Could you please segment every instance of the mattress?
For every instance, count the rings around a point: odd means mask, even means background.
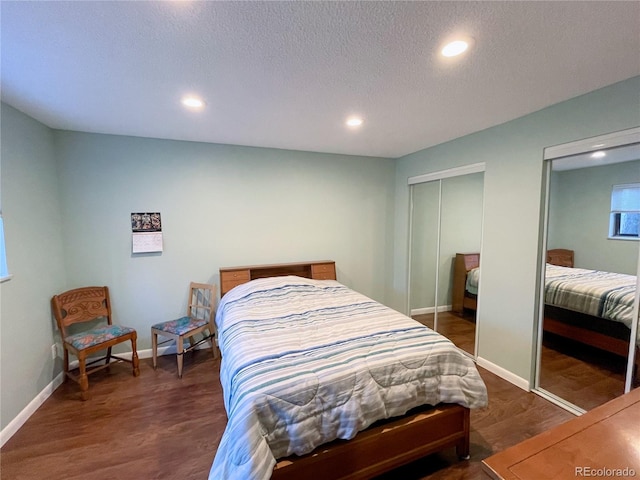
[[[230,290],[221,300],[216,317],[222,360],[220,374],[228,420],[209,475],[209,479],[269,479],[277,458],[306,454],[321,444],[337,439],[350,439],[377,420],[400,416],[416,406],[456,403],[472,409],[487,405],[487,391],[474,363],[446,338],[413,320],[358,293],[335,281],[317,281],[290,276],[255,280]]]
[[[623,323],[631,329],[636,287],[636,276],[577,268],[571,268],[547,264],[546,269],[545,292],[545,303],[602,318]]]
[[[479,282],[480,274],[480,268],[476,267],[468,271],[466,280],[465,289],[468,292],[473,295],[477,295],[478,293]]]

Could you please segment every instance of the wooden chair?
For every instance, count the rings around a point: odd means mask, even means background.
[[[183,361],[184,354],[194,349],[203,342],[210,340],[214,358],[217,358],[217,351],[215,343],[216,334],[214,321],[216,290],[215,285],[204,284],[191,282],[190,287],[190,293],[187,311],[187,315],[178,319],[154,324],[151,329],[152,337],[153,367],[157,367],[158,334],[170,338],[162,343],[166,343],[175,340],[177,357],[178,375],[182,379]],[[203,338],[196,342],[194,336],[201,333]],[[189,346],[185,349],[184,338],[189,338]],[[208,334],[204,332],[208,329]]]
[[[64,366],[65,378],[68,377],[80,384],[82,400],[87,400],[89,396],[88,389],[88,375],[108,367],[114,358],[116,362],[125,361],[131,363],[133,368],[133,376],[139,376],[139,362],[136,349],[137,332],[132,328],[112,324],[111,306],[108,287],[101,287],[93,286],[74,289],[53,296],[51,302],[55,318],[62,337],[64,350]],[[112,346],[131,340],[132,350],[131,360],[112,354]],[[69,352],[77,357],[79,364],[77,374],[69,370]],[[87,364],[87,359],[94,353],[106,349],[106,356],[91,360]],[[85,330],[75,333],[70,333],[70,327],[74,330],[78,328],[78,324],[84,324]],[[106,360],[104,364],[87,370],[88,366],[102,361]],[[98,326],[104,319],[106,319],[106,325]]]

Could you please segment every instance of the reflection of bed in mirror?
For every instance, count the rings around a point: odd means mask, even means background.
[[[628,354],[636,280],[635,276],[573,268],[574,264],[574,251],[567,249],[550,249],[547,253],[547,268],[545,286],[544,331],[613,353],[626,358]],[[454,267],[453,296],[452,306],[454,311],[461,313],[465,310],[477,310],[477,283],[479,276],[479,253],[472,254],[457,254]],[[577,294],[565,291],[558,288],[562,284],[578,285]],[[636,347],[636,366],[640,365],[640,352]],[[618,288],[610,288],[615,281]]]
[[[479,263],[480,253],[457,253],[454,262],[454,268],[452,294],[452,310],[457,313],[462,314],[464,310],[477,311],[477,290],[479,278]]]
[[[613,353],[626,358],[629,351],[630,328],[633,317],[633,304],[635,296],[636,276],[573,268],[573,251],[562,249],[548,251],[545,279],[544,331]],[[640,364],[637,345],[636,347],[636,366]]]

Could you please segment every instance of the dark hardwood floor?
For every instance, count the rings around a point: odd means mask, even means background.
[[[213,360],[210,351],[202,350],[186,357],[184,377],[177,379],[175,355],[160,357],[158,369],[154,371],[149,358],[140,361],[141,377],[133,378],[127,365],[113,365],[110,372],[103,371],[90,377],[91,401],[79,401],[78,385],[69,381],[57,389],[0,451],[0,475],[3,480],[166,479],[206,479],[226,422],[218,373],[220,360]],[[381,479],[482,479],[481,460],[492,454],[572,418],[571,414],[534,394],[523,391],[483,369],[479,369],[489,391],[489,407],[471,413],[471,460],[459,461],[453,450],[434,455],[384,475]]]
[[[623,394],[624,390],[626,366],[626,359],[617,355],[545,332],[543,339],[543,347],[541,355],[540,382],[540,387],[562,398],[587,411],[605,403]]]
[[[467,311],[463,314],[459,314],[451,312],[438,312],[438,327],[437,331],[451,340],[458,347],[471,355],[475,355],[475,313]],[[414,315],[412,318],[433,329],[434,321],[434,314],[422,314],[420,315]]]
[[[185,356],[183,379],[178,379],[175,354],[158,358],[158,369],[154,371],[150,359],[140,360],[141,377],[133,377],[128,364],[119,364],[90,376],[89,386],[92,399],[83,403],[79,398],[79,387],[73,382],[69,381],[60,386],[9,441],[0,450],[0,473],[2,480],[40,479],[56,480],[117,479],[206,479],[213,457],[226,423],[226,418],[218,376],[219,362],[213,360],[209,350]]]

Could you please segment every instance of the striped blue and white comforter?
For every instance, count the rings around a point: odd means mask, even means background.
[[[480,273],[480,268],[476,267],[468,271],[465,286],[466,291],[474,295],[478,294],[479,281]]]
[[[576,268],[563,267],[550,264],[546,264],[545,303],[614,321],[620,322],[631,328],[636,287],[636,276]]]
[[[443,336],[405,316],[351,290],[335,281],[316,281],[290,276],[256,280],[235,288],[222,298],[216,316],[222,360],[220,373],[228,422],[209,475],[210,480],[233,479],[269,479],[277,458],[296,454],[301,455],[309,452],[319,445],[338,438],[349,439],[379,419],[403,415],[412,408],[424,404],[457,403],[470,408],[482,407],[487,404],[486,388],[472,361]]]

